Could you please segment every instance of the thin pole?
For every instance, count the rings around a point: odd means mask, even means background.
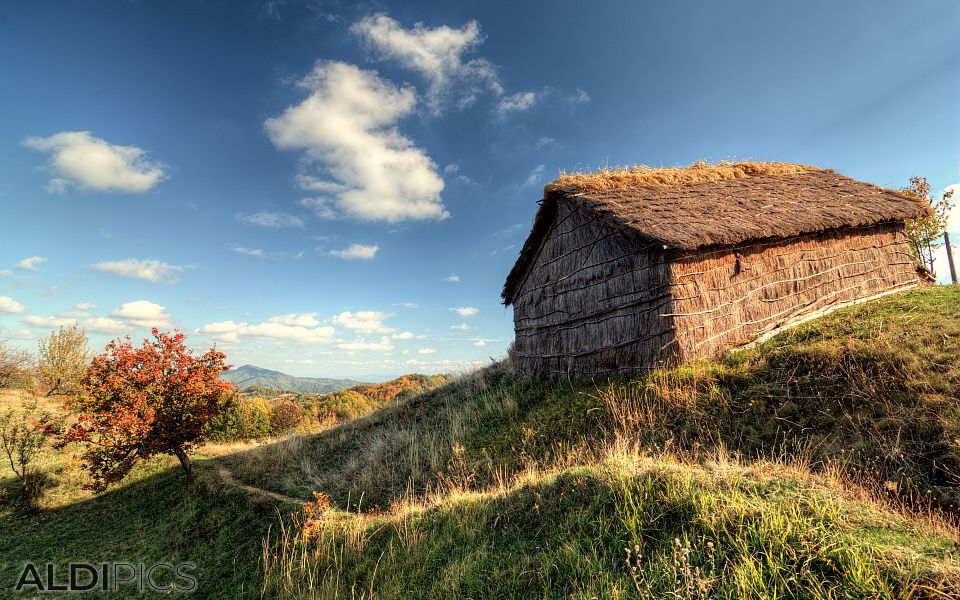
[[[944,231],[944,243],[945,243],[947,259],[952,283],[957,285],[958,281],[957,273],[953,257],[952,249],[948,232]]]

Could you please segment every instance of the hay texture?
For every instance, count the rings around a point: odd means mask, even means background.
[[[831,171],[787,163],[741,163],[710,165],[699,163],[686,169],[635,169],[563,176],[547,187],[531,233],[503,289],[503,303],[514,305],[516,368],[522,375],[572,377],[641,372],[720,352],[801,319],[859,300],[918,285],[917,267],[903,233],[903,220],[924,214],[927,208],[911,197],[844,177]]]

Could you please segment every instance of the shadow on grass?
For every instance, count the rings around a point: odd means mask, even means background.
[[[0,485],[9,492],[0,509],[0,593],[18,597],[10,591],[18,578],[25,562],[57,564],[59,577],[65,577],[69,562],[105,563],[121,562],[146,564],[192,562],[197,568],[192,572],[198,583],[197,597],[224,598],[259,597],[261,582],[261,542],[271,524],[277,524],[278,511],[289,513],[287,506],[254,498],[245,492],[224,486],[207,460],[198,461],[199,477],[193,485],[188,484],[181,470],[161,458],[139,467],[132,480],[102,494],[61,507],[31,512],[18,507],[17,481],[4,479]],[[119,596],[137,596],[136,587],[128,587]]]

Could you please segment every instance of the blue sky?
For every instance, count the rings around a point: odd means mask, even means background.
[[[300,375],[366,377],[459,370],[501,355],[512,337],[511,312],[499,305],[499,290],[527,233],[544,185],[560,172],[626,164],[671,165],[746,158],[816,164],[887,187],[901,188],[913,174],[927,176],[936,192],[959,182],[960,7],[953,1],[893,2],[636,2],[290,2],[40,2],[0,4],[0,220],[0,337],[27,348],[57,324],[77,321],[87,329],[95,348],[126,332],[141,338],[152,323],[185,331],[199,348],[216,342],[236,365],[248,362]],[[953,214],[952,228],[960,241],[960,214]]]

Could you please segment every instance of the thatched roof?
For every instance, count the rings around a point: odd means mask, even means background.
[[[547,186],[530,235],[504,286],[503,300],[509,304],[540,244],[549,231],[559,200],[567,199],[582,205],[616,228],[633,232],[645,240],[678,250],[694,250],[701,247],[731,245],[763,238],[786,238],[822,230],[864,226],[919,217],[930,209],[911,196],[845,177],[831,170],[789,163],[744,162],[713,165],[698,163],[685,168],[657,169],[641,167],[584,174],[563,175]]]

